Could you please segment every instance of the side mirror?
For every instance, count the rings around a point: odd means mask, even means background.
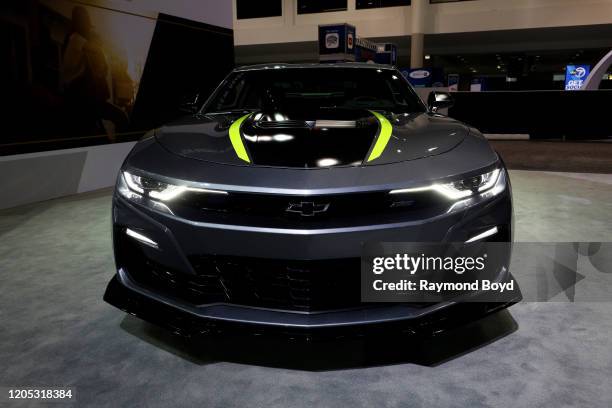
[[[428,97],[428,107],[430,111],[435,113],[440,109],[451,108],[454,104],[454,98],[450,93],[446,92],[432,91]]]

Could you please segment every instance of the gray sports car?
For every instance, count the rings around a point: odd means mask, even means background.
[[[450,94],[432,92],[426,107],[399,71],[383,65],[347,63],[343,64],[275,64],[235,68],[196,114],[154,130],[133,147],[120,172],[113,200],[113,238],[117,272],[106,290],[105,300],[124,310],[183,334],[205,333],[232,328],[300,332],[356,330],[397,325],[412,328],[435,327],[450,315],[471,319],[507,306],[512,303],[471,303],[463,306],[452,301],[433,304],[391,303],[362,303],[360,293],[360,256],[365,242],[437,242],[512,241],[512,203],[509,179],[501,159],[477,130],[436,112],[453,104]]]

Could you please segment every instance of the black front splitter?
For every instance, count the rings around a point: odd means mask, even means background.
[[[234,335],[268,335],[281,336],[300,341],[310,341],[321,339],[345,338],[349,337],[401,335],[420,336],[433,336],[477,320],[515,304],[521,300],[520,295],[511,301],[500,303],[488,303],[471,302],[459,303],[421,317],[399,321],[375,323],[362,325],[348,325],[311,328],[306,327],[276,326],[202,318],[141,294],[123,285],[115,275],[110,282],[104,295],[104,301],[126,312],[153,324],[164,328],[178,335],[188,337]]]

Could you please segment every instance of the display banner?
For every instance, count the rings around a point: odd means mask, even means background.
[[[482,78],[473,78],[471,82],[470,87],[470,91],[473,92],[480,92],[485,90],[485,80]]]
[[[580,90],[588,77],[590,72],[590,65],[567,65],[566,69],[565,90]]]
[[[377,45],[369,40],[357,37],[355,43],[356,44],[355,51],[355,61],[362,62],[375,62],[376,57],[377,53]]]
[[[533,302],[603,302],[612,301],[612,243],[529,243],[487,242],[459,243],[394,243],[368,243],[364,245],[361,263],[361,298],[363,302],[398,302],[421,303],[453,301],[472,302],[499,302],[504,303],[522,300]]]

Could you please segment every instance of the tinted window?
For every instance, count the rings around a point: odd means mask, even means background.
[[[260,110],[286,112],[298,110],[315,110],[323,108],[348,108],[377,110],[397,113],[420,112],[425,110],[423,104],[398,71],[389,69],[380,70],[369,68],[283,68],[237,72],[229,76],[205,108],[206,112],[221,112],[237,110]]]
[[[323,12],[342,11],[347,10],[347,0],[298,0],[298,8],[297,10],[298,14],[319,13]]]
[[[252,0],[236,0],[237,14],[237,19],[244,19],[268,17],[282,16],[282,0],[260,0],[256,1]]]
[[[404,6],[408,6],[411,4],[411,0],[356,0],[356,9],[380,8],[385,7]]]

